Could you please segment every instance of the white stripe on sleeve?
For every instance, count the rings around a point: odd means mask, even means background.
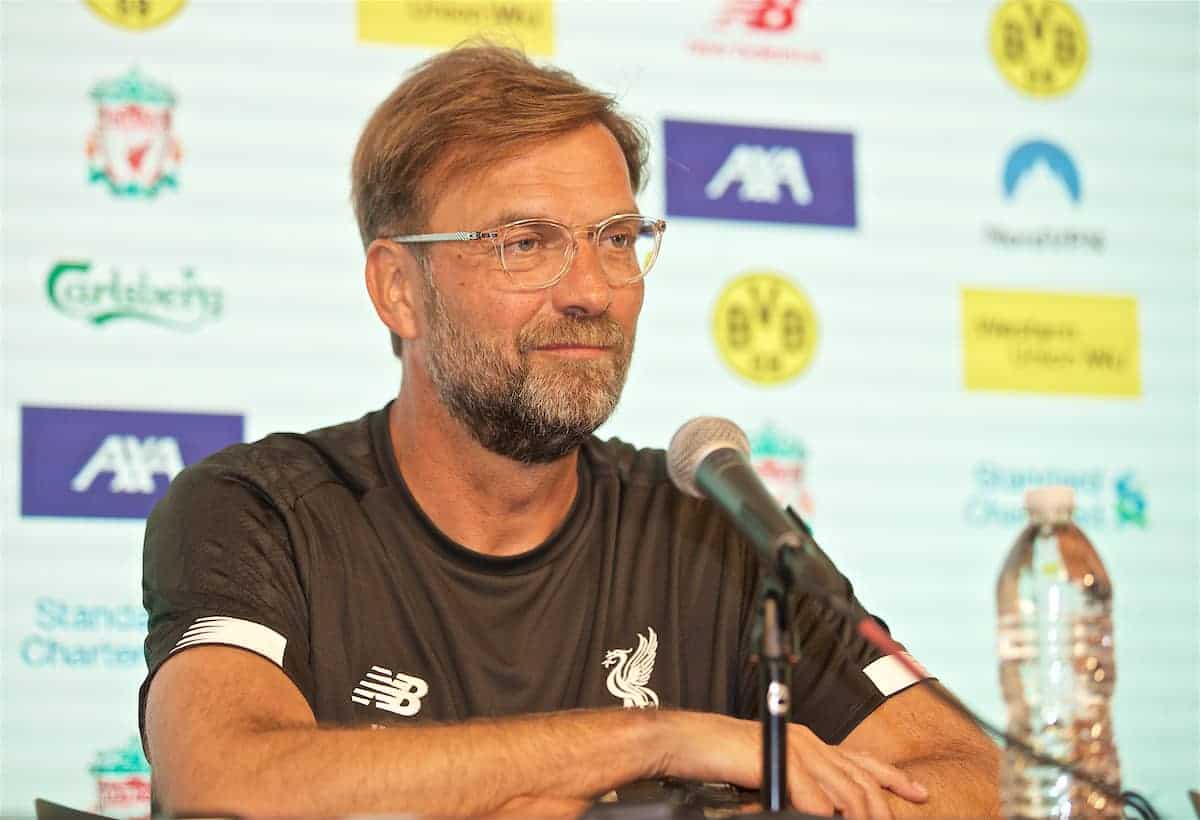
[[[243,619],[219,616],[199,618],[185,633],[173,649],[172,653],[191,646],[206,644],[222,644],[235,646],[252,651],[270,660],[282,668],[286,638],[268,627]]]
[[[922,673],[920,677],[916,676],[896,657],[890,655],[879,658],[864,668],[864,672],[884,696],[888,697],[930,676],[923,666],[907,653],[903,653],[904,657],[915,665]]]

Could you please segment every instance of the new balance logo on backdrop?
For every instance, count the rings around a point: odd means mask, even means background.
[[[721,0],[715,15],[709,18],[708,25],[687,41],[687,50],[692,56],[704,58],[720,58],[748,61],[815,65],[825,62],[825,54],[812,37],[798,34],[802,0]]]
[[[792,130],[669,120],[664,122],[667,178],[667,214],[677,216],[853,227],[857,225],[853,134],[848,133]]]
[[[36,407],[22,407],[22,474],[21,507],[24,516],[144,518],[166,490],[167,485],[183,468],[224,447],[243,440],[243,416]]]
[[[736,22],[756,31],[782,32],[788,31],[793,28],[801,0],[726,0],[717,20],[718,27],[724,28]]]
[[[372,665],[371,669],[354,690],[351,698],[354,703],[365,706],[373,704],[376,708],[406,717],[414,716],[420,711],[422,700],[428,693],[429,689],[427,682],[420,678],[400,673],[393,674],[390,669]]]

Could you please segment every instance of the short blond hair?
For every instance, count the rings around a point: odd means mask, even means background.
[[[359,140],[352,164],[352,197],[363,248],[382,235],[423,231],[429,208],[428,190],[435,174],[443,179],[479,170],[516,154],[523,144],[560,135],[597,121],[612,133],[624,155],[634,191],[641,189],[648,155],[647,140],[639,124],[618,112],[614,98],[585,86],[566,70],[535,64],[519,51],[487,42],[473,41],[432,57],[418,66],[373,113]]]

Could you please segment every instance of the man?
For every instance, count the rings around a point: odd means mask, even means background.
[[[752,718],[756,673],[749,663],[757,576],[752,552],[710,504],[685,497],[668,482],[662,454],[591,437],[617,403],[629,363],[647,272],[658,251],[664,223],[639,214],[635,197],[647,152],[639,130],[566,72],[536,67],[516,52],[490,46],[454,49],[421,65],[376,111],[360,140],[353,167],[354,199],[366,254],[366,288],[404,366],[399,396],[384,409],[345,425],[233,447],[183,472],[147,524],[144,589],[150,621],[141,719],[159,801],[170,812],[256,814],[578,812],[594,797],[631,781],[667,776],[756,787],[760,778],[759,730]],[[977,732],[931,696],[932,682],[886,680],[871,670],[881,657],[815,600],[800,599],[792,620],[801,661],[794,677],[789,786],[794,804],[810,812],[854,817],[975,816],[995,813],[996,754]]]

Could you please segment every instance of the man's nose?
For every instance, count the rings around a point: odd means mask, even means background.
[[[602,314],[612,303],[612,288],[603,269],[594,243],[588,235],[576,236],[575,253],[563,277],[552,288],[552,297],[555,308],[566,315],[587,316]]]

